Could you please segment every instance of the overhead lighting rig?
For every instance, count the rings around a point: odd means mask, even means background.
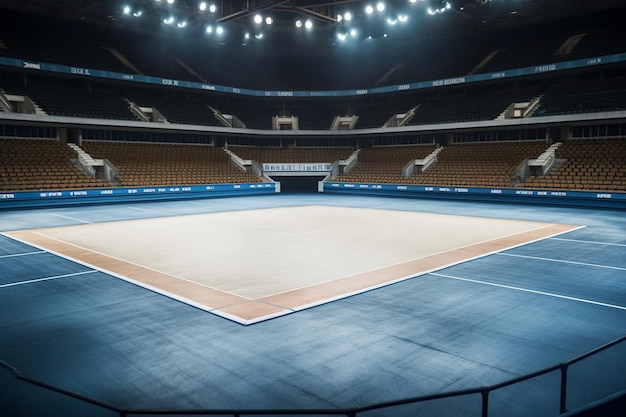
[[[304,0],[252,0],[230,1],[204,0],[129,0],[121,5],[121,16],[127,18],[141,18],[147,21],[154,18],[163,25],[178,29],[187,28],[190,32],[199,27],[209,35],[216,34],[219,27],[223,35],[233,36],[249,34],[248,39],[264,39],[264,32],[275,26],[277,31],[283,36],[286,30],[313,32],[344,41],[350,39],[367,39],[400,33],[402,26],[413,26],[426,16],[440,14],[453,10],[458,14],[465,14],[463,10],[469,6],[480,7],[483,0],[329,0],[322,1]],[[391,31],[384,28],[397,27]]]

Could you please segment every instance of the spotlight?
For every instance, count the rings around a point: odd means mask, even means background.
[[[200,11],[205,11],[207,8],[207,3],[203,1],[199,3],[199,7],[198,5]]]
[[[427,10],[428,14],[433,15],[439,13],[443,13],[452,8],[451,3],[447,1],[435,1],[436,5],[434,9],[430,7],[427,8]]]
[[[257,24],[261,24],[263,20],[261,15],[259,14],[258,14],[254,16],[254,22]]]
[[[356,37],[358,32],[357,31],[357,30],[353,28],[353,29],[350,30],[350,36],[354,38],[355,37]]]
[[[213,33],[213,28],[211,26],[207,26],[206,29],[206,33],[210,34]]]
[[[133,13],[134,18],[135,17],[140,17],[142,15],[142,11],[140,10]]]
[[[257,35],[256,33],[255,38],[259,40],[263,38],[263,34],[261,33],[258,34]]]
[[[245,39],[249,39],[250,38],[250,34],[249,33],[245,33],[244,37]]]
[[[338,40],[343,42],[347,38],[347,34],[343,33],[338,33],[337,36]]]
[[[211,13],[215,13],[217,9],[216,5],[215,4],[211,4],[209,7],[210,14]]]
[[[174,4],[175,0],[167,0],[167,3],[171,5]]]
[[[268,16],[267,18],[266,16],[265,22],[267,25],[271,25],[273,23],[273,19],[272,18]]]
[[[385,9],[385,3],[383,2],[378,2],[376,5],[376,10],[379,12],[383,12]]]
[[[338,14],[336,18],[337,22],[341,22],[343,20],[343,16],[340,14]]]
[[[127,5],[123,7],[123,13],[127,15],[129,15],[131,12],[131,7]]]
[[[372,6],[371,5],[367,5],[365,8],[365,10],[366,14],[370,15],[372,14],[374,10]]]
[[[178,28],[183,28],[187,26],[187,22],[185,21],[180,21],[182,22],[178,22],[177,25]]]
[[[345,21],[350,21],[352,18],[352,14],[349,12],[345,12],[347,13],[344,13],[343,17]]]
[[[297,28],[301,28],[303,26],[303,22],[300,20],[296,20],[295,25]]]
[[[171,25],[174,21],[174,17],[172,16],[169,17],[163,20],[164,23],[168,25]]]
[[[407,22],[408,18],[408,16],[403,14],[398,16],[398,21],[402,23],[403,23]]]
[[[305,28],[310,30],[313,26],[313,24],[311,20],[306,20],[305,24]]]
[[[217,26],[216,32],[218,35],[222,35],[224,31],[222,27],[220,25],[218,28]]]
[[[390,25],[395,25],[397,22],[397,20],[392,18],[387,18],[387,23]]]

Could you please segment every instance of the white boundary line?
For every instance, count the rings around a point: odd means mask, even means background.
[[[132,279],[123,275],[101,268],[95,266],[55,251],[46,249],[30,242],[11,236],[9,236],[4,233],[0,234],[14,240],[42,250],[59,257],[90,268],[93,268],[93,272],[100,272],[145,289],[199,309],[216,315],[220,315],[215,307],[208,307],[206,306],[181,296],[144,283],[140,281]],[[47,238],[54,240],[89,251],[93,253],[100,253],[86,249],[45,235],[41,235]],[[202,285],[186,279],[175,276],[159,271],[155,271],[164,275],[169,275],[174,278],[200,285]],[[247,322],[242,320],[233,320],[241,324],[247,324]],[[241,298],[247,298],[236,294],[231,294]],[[150,269],[138,264],[137,266],[150,270]],[[215,290],[226,293],[228,292],[216,289]],[[255,300],[248,299],[250,302]],[[226,306],[218,308],[225,308]],[[215,289],[210,287],[207,288]],[[116,259],[118,258],[110,257]]]
[[[626,310],[626,306],[621,306],[599,302],[585,299],[573,297],[557,294],[523,288],[501,284],[466,278],[459,277],[437,273],[429,273],[431,275],[444,278],[475,283],[508,289],[542,295],[563,299],[612,308],[622,310]]]
[[[509,247],[486,253],[432,269],[392,280],[348,293],[324,299],[292,309],[283,307],[286,311],[282,313],[272,314],[266,317],[247,320],[219,311],[225,307],[207,309],[206,306],[200,305],[179,295],[170,293],[105,269],[96,267],[92,265],[38,246],[11,236],[7,237],[40,249],[53,254],[115,277],[200,309],[244,325],[252,324],[276,317],[293,313],[367,292],[403,281],[421,276],[456,265],[505,251],[581,229],[587,226],[579,226],[574,228],[535,239]],[[490,239],[458,247],[455,250],[492,241],[542,229],[555,225],[555,223],[547,223],[538,227],[522,232],[514,233],[494,239]],[[228,292],[156,270],[142,265],[137,266],[182,280],[201,285],[216,290],[231,294]],[[34,232],[48,238],[95,253],[110,257],[114,259],[118,259],[112,256],[103,254],[47,235]],[[247,300],[267,303],[259,300],[276,295],[283,292]],[[297,290],[313,286],[320,283],[297,288]],[[232,293],[233,295],[243,298],[247,298],[240,295]],[[119,259],[119,260],[135,265],[134,263]],[[435,254],[445,253],[449,251],[443,251]],[[397,265],[392,264],[386,267]],[[337,279],[324,282],[331,282]]]
[[[626,271],[626,268],[613,266],[595,264],[579,262],[563,260],[548,258],[538,257],[525,255],[502,253],[497,253],[497,255],[503,256],[524,258],[529,259],[539,260],[553,262],[563,263],[575,265],[587,266],[600,268],[607,269]]]
[[[139,211],[148,212],[165,215],[172,217],[179,216],[178,214],[170,213],[162,211],[153,210],[149,209],[146,209],[135,207],[130,206],[129,209],[131,209]]]
[[[1,259],[16,257],[27,256],[31,255],[42,254],[47,253],[44,251],[37,251],[35,252],[28,252],[15,254],[5,255],[1,255],[0,258]]]
[[[549,238],[584,228],[587,226],[579,226],[572,229],[560,232],[556,232],[551,235],[534,239],[529,241],[471,257],[423,271],[419,271],[413,274],[387,281],[381,284],[376,284],[361,290],[357,290],[346,294],[345,296],[333,297],[319,303],[314,303],[295,310],[297,311],[345,298],[365,292],[380,288],[429,273],[433,271],[444,269],[464,263],[517,248]],[[299,287],[292,289],[258,297],[257,300],[279,295],[288,292],[295,291],[330,283],[341,279],[348,278],[358,275],[370,273],[426,258],[440,255],[476,245],[483,244],[518,235],[543,229],[555,225],[554,223],[548,223],[546,224],[526,231],[504,235],[500,237],[477,242],[434,253],[420,257],[394,263],[381,267],[359,272],[353,274]]]
[[[3,288],[15,286],[27,284],[40,282],[44,281],[53,280],[64,278],[77,276],[95,273],[100,271],[94,270],[85,271],[77,273],[67,274],[49,277],[40,278],[31,280],[23,281],[12,283],[0,285],[0,288]]]
[[[249,300],[253,300],[253,299],[206,285],[192,280],[162,271],[107,254],[72,243],[41,233],[32,231],[32,233],[48,239],[52,240],[78,248],[88,252],[103,256],[112,259],[139,267],[149,271],[155,272],[159,274],[170,276],[170,277],[198,285]],[[44,248],[40,248],[61,257],[84,265],[98,270],[107,274],[118,276],[116,273],[100,267],[95,266],[86,262],[81,261],[66,255],[61,254]],[[123,279],[148,288],[152,288],[145,284],[127,277],[124,277]]]
[[[548,239],[554,240],[572,242],[591,244],[601,245],[614,246],[622,247],[626,247],[626,244],[612,243],[605,242],[591,241],[582,240],[576,239],[571,239],[559,238],[553,237],[555,238],[550,238]]]
[[[50,213],[50,215],[59,217],[82,223],[85,224],[93,224],[93,222],[91,222],[84,220],[79,219],[63,215],[54,213]]]

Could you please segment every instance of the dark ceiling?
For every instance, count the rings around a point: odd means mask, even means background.
[[[169,14],[174,14],[180,23],[184,20],[187,33],[198,33],[210,25],[222,25],[236,28],[240,34],[251,32],[252,38],[262,30],[271,31],[263,42],[282,48],[297,45],[298,30],[294,25],[296,20],[311,20],[314,26],[309,37],[315,36],[330,42],[336,42],[338,33],[343,30],[346,35],[353,26],[361,31],[360,36],[386,36],[387,30],[381,13],[381,24],[373,30],[364,11],[367,4],[375,5],[378,0],[232,0],[207,0],[207,4],[213,4],[217,7],[214,13],[200,12],[198,8],[199,0],[175,0],[171,5],[165,0],[0,0],[0,8],[23,13],[96,24],[112,28],[120,28],[151,32],[164,26],[163,19]],[[581,17],[618,8],[624,8],[624,0],[447,0],[386,0],[385,19],[396,18],[401,12],[410,18],[405,24],[410,29],[396,31],[398,40],[422,41],[436,38],[461,36],[523,27],[552,20]],[[258,13],[272,17],[274,21],[271,27],[264,24],[255,26],[252,16]],[[350,23],[337,21],[337,16],[347,11],[353,12],[354,18]],[[444,13],[428,14],[428,7],[435,9],[448,3],[450,8]],[[134,11],[142,11],[139,18],[123,12],[124,6],[129,6]],[[419,35],[415,31],[414,27],[420,27]],[[368,28],[358,26],[370,24]]]

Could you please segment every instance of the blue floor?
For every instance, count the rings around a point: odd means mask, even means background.
[[[582,229],[273,320],[246,327],[0,235],[0,359],[19,369],[23,374],[120,407],[152,409],[346,408],[434,393],[490,385],[566,361],[626,334],[626,215],[618,211],[340,195],[294,194],[0,212],[0,231],[215,212],[313,204],[455,214],[584,225]],[[571,410],[626,388],[626,346],[619,346],[571,368],[567,406]],[[6,370],[0,367],[0,416],[44,416],[116,415],[19,382]],[[559,373],[493,393],[490,398],[490,415],[529,416],[558,415]],[[431,402],[363,415],[480,415],[480,395],[466,398]]]

